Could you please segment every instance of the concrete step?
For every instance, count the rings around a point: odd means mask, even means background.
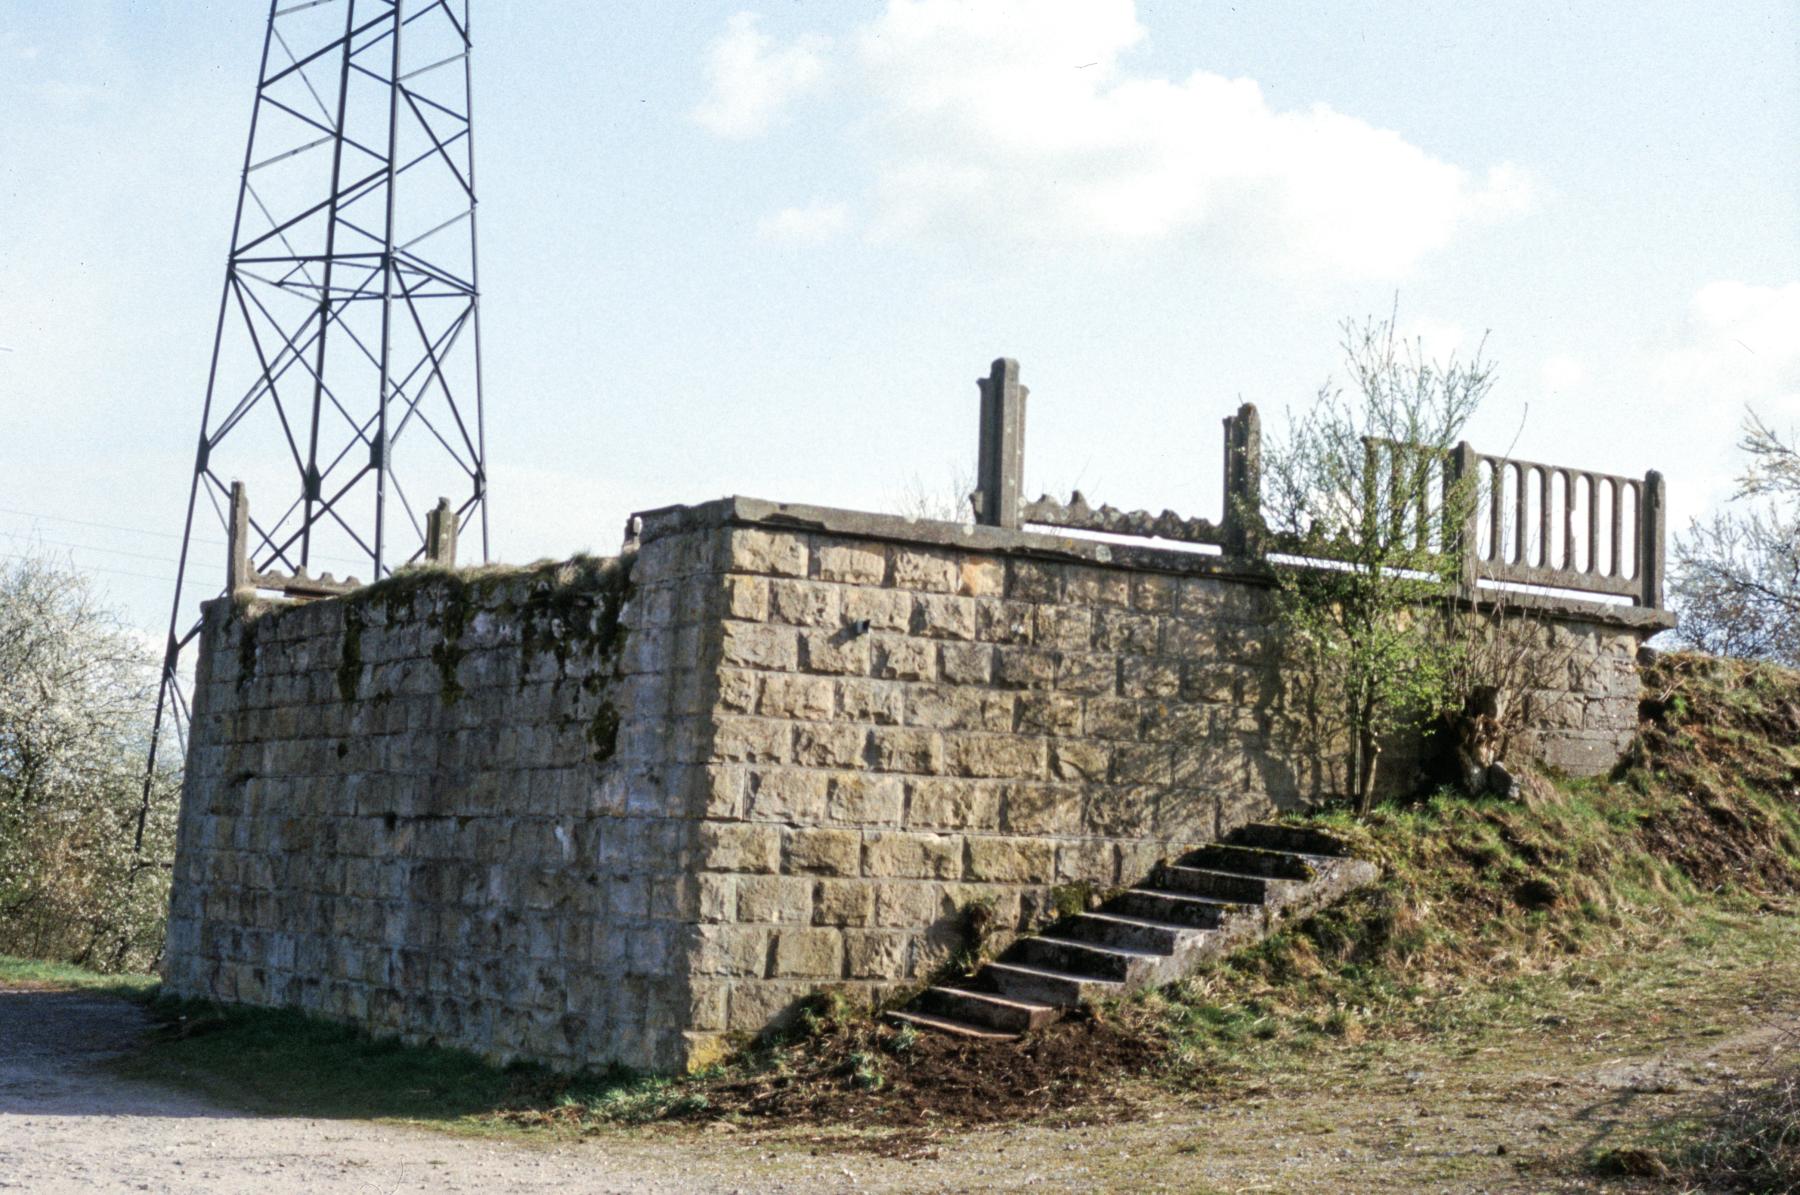
[[[1075,1007],[1084,1000],[1108,998],[1124,991],[1122,981],[1095,978],[1091,975],[1075,974],[1053,968],[1021,962],[990,962],[982,969],[979,978],[1007,998],[1048,1003],[1063,1007]]]
[[[986,1040],[1017,1040],[1019,1033],[1000,1031],[946,1017],[915,1011],[896,1010],[884,1014],[889,1021],[967,1038]]]
[[[1081,914],[1054,927],[1048,932],[1054,936],[1109,946],[1124,947],[1162,954],[1171,954],[1183,938],[1198,932],[1193,927],[1129,915],[1104,909],[1097,912]]]
[[[1269,878],[1165,863],[1156,870],[1154,887],[1184,894],[1252,905],[1267,903],[1273,883]]]
[[[1004,962],[1019,962],[1074,974],[1114,981],[1123,981],[1131,977],[1134,965],[1166,955],[1168,951],[1154,952],[1115,946],[1103,946],[1092,943],[1041,935],[1019,940],[1001,957]]]
[[[1269,850],[1276,850],[1316,856],[1341,857],[1347,853],[1346,843],[1329,833],[1315,829],[1266,823],[1253,823],[1233,831],[1226,841],[1234,844]]]
[[[1227,916],[1254,906],[1183,893],[1145,888],[1133,888],[1117,895],[1103,906],[1102,912],[1199,929],[1216,929]]]
[[[1304,857],[1287,851],[1270,850],[1240,845],[1213,844],[1193,851],[1178,860],[1179,865],[1224,872],[1303,881],[1313,879],[1316,872]]]
[[[916,1009],[925,1013],[1006,1033],[1020,1033],[1052,1023],[1063,1015],[1064,1009],[1053,1004],[946,986],[936,986],[926,990],[915,1003]]]

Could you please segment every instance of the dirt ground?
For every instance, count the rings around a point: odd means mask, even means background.
[[[1572,1040],[1548,1027],[1540,1042],[1455,1050],[1437,1046],[1338,1051],[1219,1103],[1145,1090],[1130,1122],[1039,1124],[923,1138],[897,1157],[881,1156],[855,1134],[673,1126],[546,1144],[454,1135],[409,1126],[245,1115],[176,1091],[121,1080],[103,1065],[149,1027],[138,1005],[75,991],[0,989],[0,1188],[49,1193],[81,1191],[220,1192],[480,1192],[1081,1191],[1283,1192],[1396,1191],[1516,1192],[1597,1189],[1577,1164],[1586,1149],[1685,1108],[1732,1075],[1757,1070],[1800,1026],[1800,1011],[1782,999],[1650,1033],[1609,1053],[1607,1041]]]

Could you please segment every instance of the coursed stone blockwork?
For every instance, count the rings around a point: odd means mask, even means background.
[[[1160,860],[1332,789],[1274,662],[1265,577],[1206,557],[996,528],[933,523],[734,500],[644,514],[623,565],[582,582],[545,570],[497,579],[453,578],[378,587],[347,598],[249,613],[224,602],[208,609],[176,878],[167,976],[178,993],[293,1005],[400,1035],[574,1067],[614,1062],[667,1069],[712,1058],[730,1036],[764,1030],[825,985],[877,1000],[922,983],[961,948],[971,905],[1002,940],[1043,920],[1058,884],[1105,890],[1141,879]],[[1635,647],[1652,614],[1565,608],[1555,630],[1572,650],[1567,684],[1532,694],[1539,755],[1577,773],[1610,767],[1635,726]]]

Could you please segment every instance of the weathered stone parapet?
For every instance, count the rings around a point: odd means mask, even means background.
[[[310,605],[214,603],[206,615],[172,909],[167,982],[179,994],[295,1006],[405,1037],[577,1067],[618,1063],[666,1070],[713,1057],[729,1035],[763,1030],[824,985],[877,1000],[925,980],[964,948],[971,906],[1000,940],[1045,918],[1058,885],[1102,890],[1138,880],[1161,858],[1332,791],[1334,760],[1321,756],[1275,662],[1267,571],[1226,557],[984,526],[937,523],[736,499],[642,514],[624,560],[489,574],[424,573]],[[1568,676],[1530,694],[1536,754],[1577,774],[1611,767],[1635,728],[1635,645],[1665,617],[1645,609],[1568,602],[1553,607]],[[1416,743],[1391,749],[1397,777]]]

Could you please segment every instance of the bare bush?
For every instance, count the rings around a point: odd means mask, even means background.
[[[1706,522],[1696,521],[1676,543],[1671,596],[1680,619],[1678,634],[1690,645],[1709,654],[1766,660],[1800,667],[1800,451],[1753,414],[1746,419],[1741,447],[1750,459],[1731,505]]]
[[[101,969],[140,968],[154,964],[161,952],[177,782],[172,770],[157,777],[141,853],[135,846],[148,725],[157,677],[155,656],[100,603],[84,576],[43,556],[28,555],[0,564],[0,952],[63,960]]]

